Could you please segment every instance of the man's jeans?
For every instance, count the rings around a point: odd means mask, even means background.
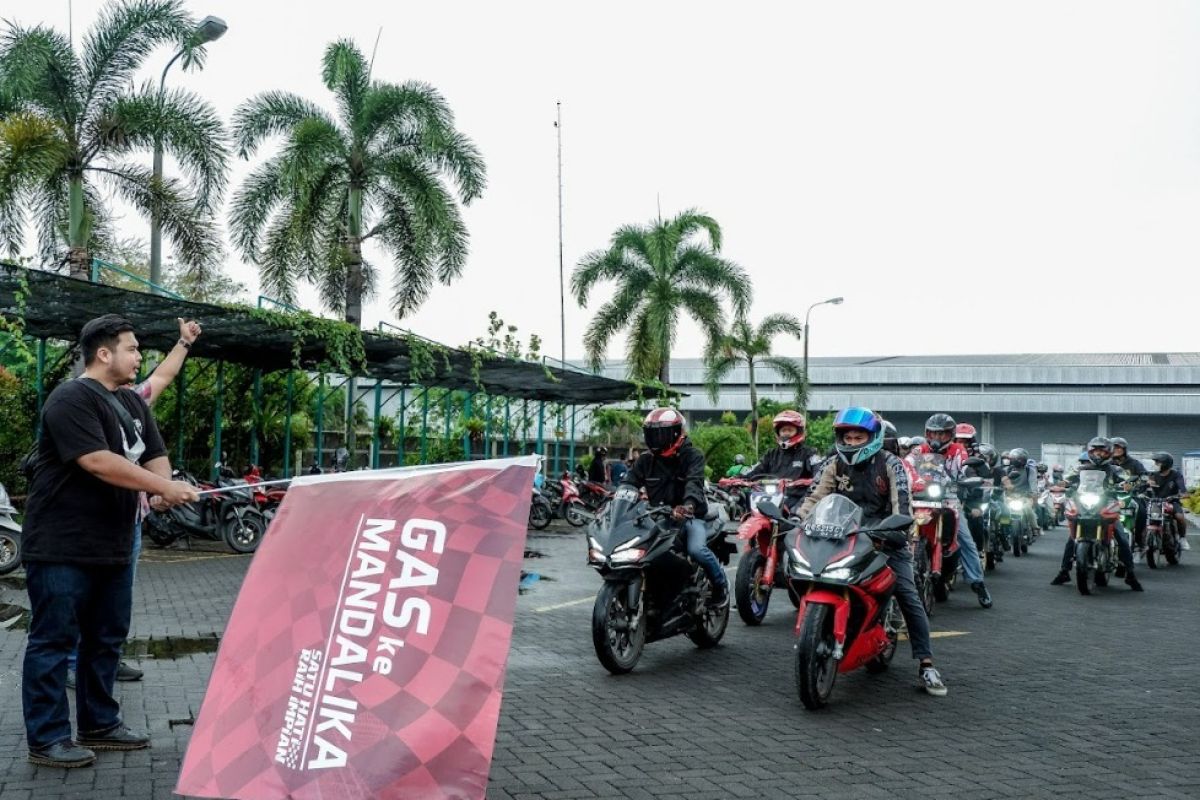
[[[130,590],[132,594],[132,586],[136,577],[137,565],[142,549],[142,529],[141,520],[135,522],[133,538],[132,557],[132,561],[130,573]],[[77,666],[78,650],[78,645],[71,652],[68,659],[68,669],[75,672]]]
[[[1133,557],[1128,534],[1120,521],[1116,521],[1114,525],[1118,548],[1118,558],[1129,574],[1133,574]],[[1067,540],[1060,569],[1065,573],[1070,571],[1075,560],[1076,546],[1076,539],[1072,534]]]
[[[886,548],[888,564],[896,576],[895,595],[907,627],[913,658],[918,659],[932,658],[930,631],[928,618],[916,587],[913,568],[912,553],[908,547]]]
[[[970,585],[983,582],[984,578],[978,550],[969,529],[967,518],[968,513],[965,508],[959,507],[957,536],[959,547],[958,553],[965,577]]]
[[[65,683],[68,657],[78,641],[79,657],[76,681],[76,702],[78,730],[82,735],[105,732],[121,725],[120,708],[112,694],[121,650],[129,629],[131,609],[131,565],[103,566],[30,562],[26,564],[27,588],[31,603],[31,618],[22,676],[22,700],[29,748],[40,748],[71,739],[72,733]]]
[[[727,579],[721,566],[715,554],[706,546],[707,530],[705,523],[701,520],[692,518],[686,521],[684,527],[687,539],[687,551],[689,556],[700,564],[708,574],[715,587],[727,584]]]

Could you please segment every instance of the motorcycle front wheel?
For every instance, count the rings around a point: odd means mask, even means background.
[[[686,633],[688,637],[698,648],[705,649],[714,647],[719,643],[727,629],[729,614],[729,602],[724,603],[717,608],[707,601],[712,591],[712,584],[706,576],[703,585],[708,587],[708,591],[702,594],[704,604],[700,618],[695,626]]]
[[[933,612],[935,603],[935,596],[930,566],[931,562],[927,544],[919,542],[917,546],[917,555],[914,573],[916,586],[927,616],[931,616]]]
[[[592,635],[595,652],[601,664],[612,674],[624,674],[633,670],[641,656],[646,636],[644,619],[636,619],[626,606],[627,585],[605,581],[595,600],[592,621]]]
[[[143,533],[155,544],[161,547],[166,547],[176,541],[179,537],[173,529],[157,512],[152,512],[143,520]]]
[[[244,508],[240,513],[234,512],[229,513],[222,522],[222,535],[227,545],[235,552],[241,554],[246,554],[255,552],[265,534],[266,528],[265,520],[259,512]]]
[[[738,613],[743,622],[749,626],[757,626],[761,624],[766,615],[772,588],[763,585],[763,580],[766,560],[757,548],[743,555],[739,562],[734,581],[734,590]]]
[[[585,505],[580,501],[574,500],[567,505],[564,511],[564,515],[568,523],[575,527],[581,527],[587,523],[589,513]]]
[[[807,606],[795,647],[795,679],[800,700],[808,710],[817,710],[828,704],[837,676],[837,662],[834,658],[834,642],[830,609],[827,605],[815,603]]]
[[[21,563],[21,542],[19,534],[5,529],[0,529],[0,575],[8,574],[18,568]]]
[[[1085,542],[1078,542],[1076,546],[1076,583],[1078,591],[1082,595],[1090,595],[1091,593],[1089,586],[1089,569],[1088,565],[1091,554],[1089,544]]]

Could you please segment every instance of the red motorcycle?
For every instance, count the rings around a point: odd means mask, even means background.
[[[577,485],[579,499],[591,514],[595,515],[613,496],[613,492],[603,484],[588,480],[582,480]]]
[[[918,527],[918,534],[914,544],[914,575],[917,588],[928,615],[933,613],[934,599],[944,602],[955,585],[959,559],[957,530],[960,507],[954,485],[946,469],[945,455],[934,453],[921,453],[909,458],[916,475],[911,487],[913,516]]]
[[[553,507],[555,514],[563,517],[572,527],[581,527],[594,517],[582,500],[577,486],[568,473],[564,472],[556,485],[550,482],[545,483],[547,498]]]
[[[818,503],[802,527],[787,535],[787,576],[800,600],[797,614],[794,675],[800,700],[810,711],[826,706],[838,674],[864,667],[873,674],[886,670],[895,653],[903,619],[899,604],[893,595],[896,578],[878,544],[906,547],[913,518],[896,514],[871,527],[862,527],[862,510],[844,495],[830,494]],[[783,528],[796,528],[771,503],[763,503],[760,510]]]
[[[255,485],[265,481],[258,465],[252,465],[243,477],[244,481],[251,486],[254,504],[262,514],[268,524],[272,521],[287,492],[287,484],[278,484],[266,487],[262,487]]]
[[[737,540],[745,542],[734,581],[734,593],[739,616],[746,625],[755,626],[761,624],[766,614],[772,590],[777,585],[788,586],[783,565],[783,529],[775,520],[763,514],[758,508],[759,503],[764,501],[781,506],[789,488],[798,486],[807,487],[811,484],[811,478],[791,481],[769,477],[765,477],[756,481],[749,481],[738,478],[724,478],[717,483],[722,488],[747,490],[750,498],[750,512],[744,516],[738,529]],[[799,605],[798,596],[791,595],[793,605]]]

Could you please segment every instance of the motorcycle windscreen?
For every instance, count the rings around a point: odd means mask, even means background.
[[[653,530],[653,523],[649,517],[639,519],[646,511],[647,503],[641,500],[639,491],[625,484],[616,491],[612,500],[604,508],[597,518],[593,534],[602,549],[609,553],[616,546],[645,537]]]
[[[936,453],[920,453],[911,462],[918,476],[926,485],[936,482],[946,480],[948,474],[946,470],[946,459],[944,455]]]
[[[780,492],[779,479],[772,477],[764,477],[751,492],[751,508],[756,510],[760,501],[767,501],[778,504],[781,499]]]
[[[816,504],[805,525],[805,533],[812,538],[840,539],[853,532],[862,524],[862,511],[851,499],[839,494],[829,494]]]

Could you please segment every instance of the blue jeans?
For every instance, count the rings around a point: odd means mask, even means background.
[[[888,564],[897,577],[894,593],[907,627],[912,653],[914,659],[932,659],[932,654],[929,622],[925,609],[915,585],[912,556],[911,550],[907,547],[885,549]]]
[[[22,676],[22,700],[29,748],[40,748],[71,739],[72,733],[65,683],[68,657],[78,642],[79,660],[76,681],[77,728],[82,735],[105,732],[121,725],[120,708],[112,693],[122,646],[128,633],[131,610],[131,565],[85,565],[30,562],[26,566],[27,588],[31,604],[31,618]]]
[[[132,597],[132,586],[136,576],[137,565],[142,549],[142,526],[139,519],[135,524],[134,528],[132,552],[132,560],[130,574],[130,589]],[[77,667],[78,653],[78,644],[72,650],[68,658],[68,670],[75,671]]]
[[[721,566],[715,554],[706,546],[707,534],[707,528],[702,520],[690,519],[683,524],[687,539],[686,543],[688,555],[703,567],[715,586],[727,585],[727,579]]]
[[[965,508],[959,508],[957,537],[959,546],[959,558],[965,577],[970,585],[983,582],[984,578],[979,553],[974,540],[970,532],[967,517],[968,513]]]

